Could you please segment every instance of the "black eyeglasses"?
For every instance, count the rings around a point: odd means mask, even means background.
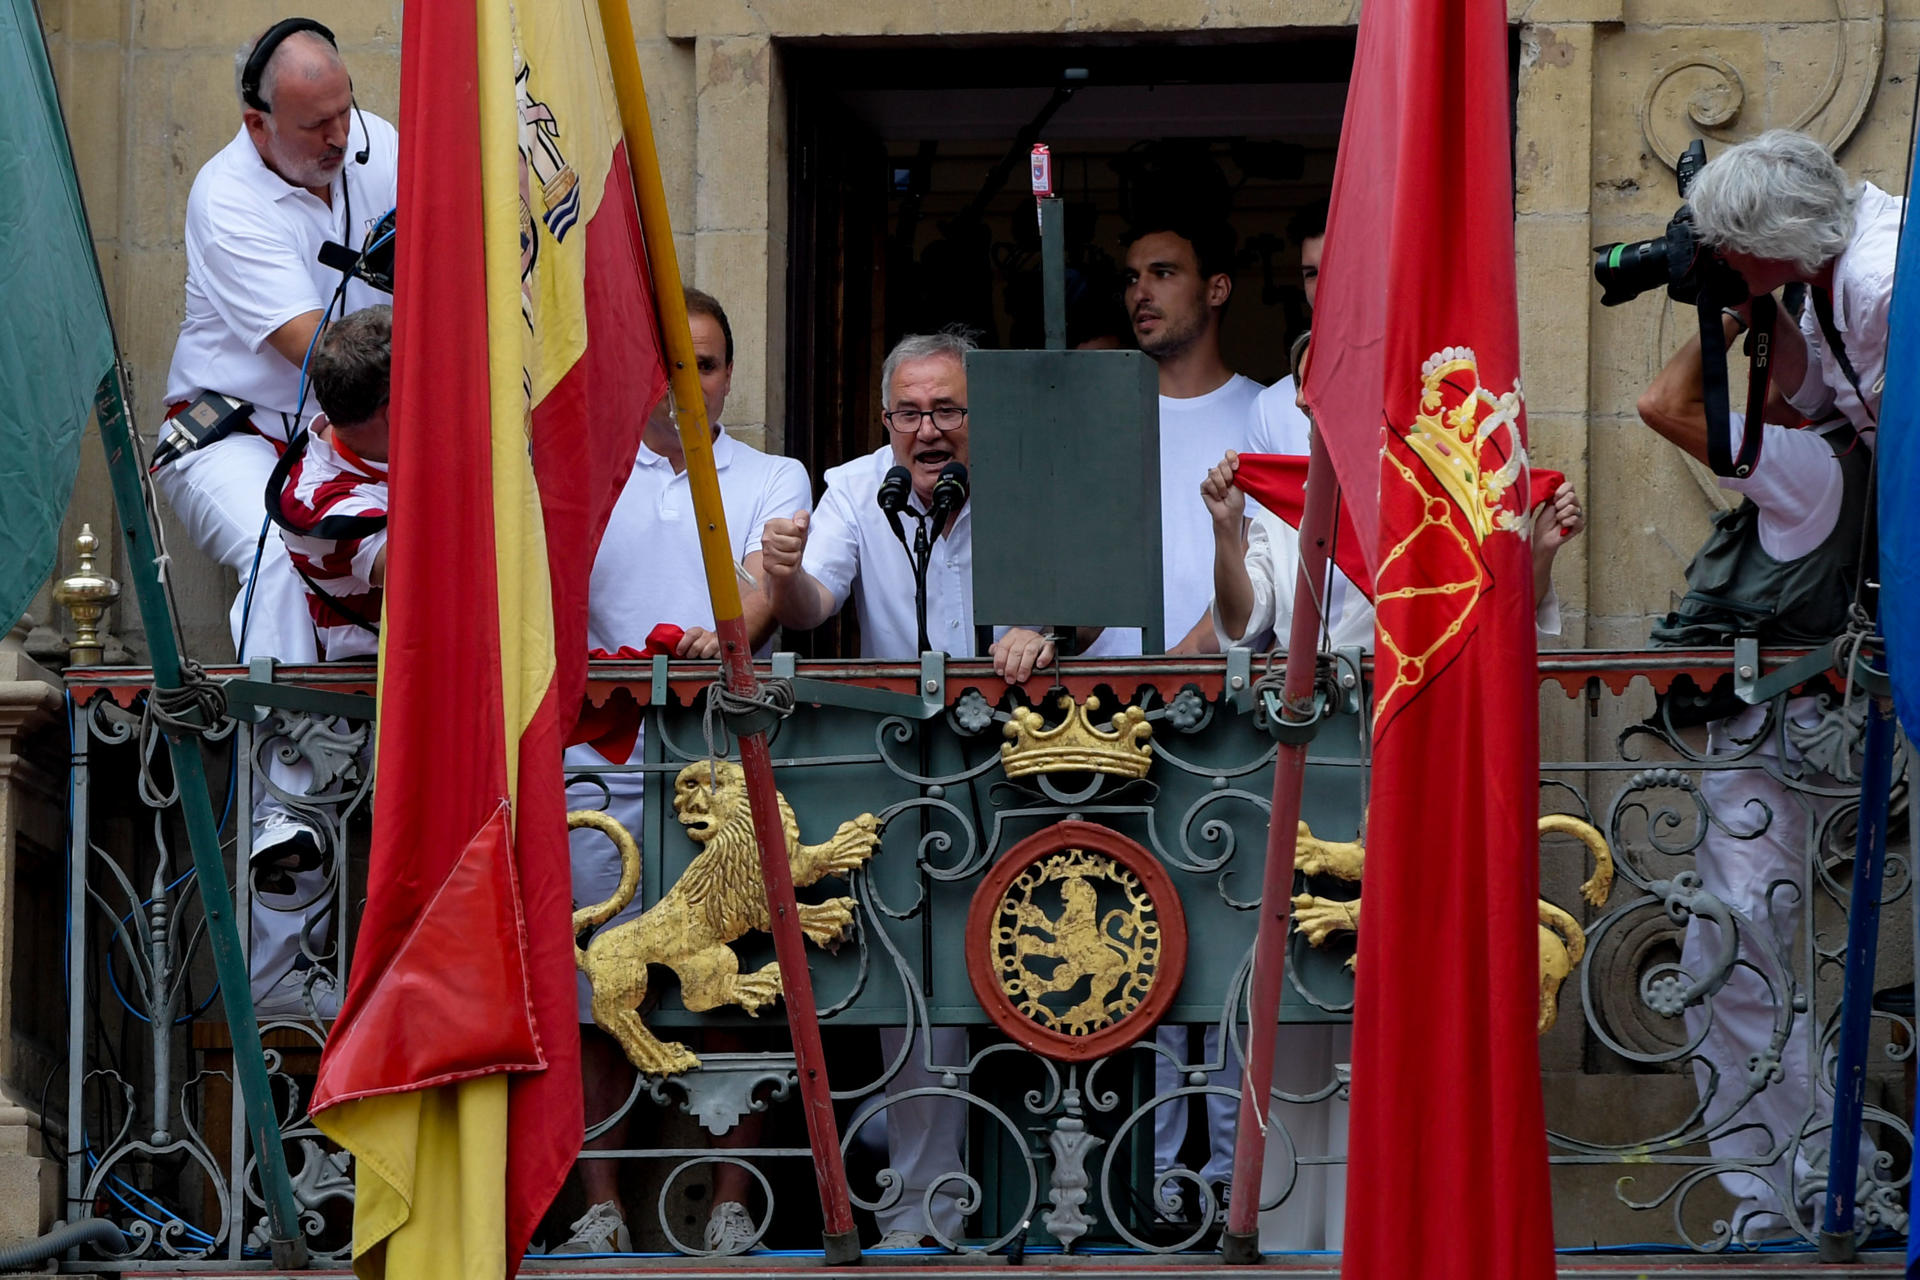
[[[924,419],[931,419],[936,429],[942,433],[948,433],[963,427],[969,410],[961,406],[942,406],[931,410],[900,409],[883,412],[882,418],[893,431],[903,434],[917,433]]]

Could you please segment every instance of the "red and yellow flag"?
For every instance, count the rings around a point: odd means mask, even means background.
[[[583,1138],[561,745],[582,700],[587,576],[610,510],[634,460],[646,413],[666,386],[631,182],[597,9],[563,0],[450,0],[409,10],[403,46],[389,559],[380,679],[377,802],[368,896],[343,1009],[323,1057],[314,1100],[316,1123],[357,1157],[354,1263],[358,1275],[471,1280],[512,1274]]]
[[[1356,990],[1344,1275],[1372,1280],[1510,1280],[1554,1274],[1553,1235],[1537,1043],[1538,725],[1529,543],[1529,494],[1515,287],[1506,7],[1502,0],[1367,0],[1332,198],[1307,391],[1373,572],[1377,622],[1374,767],[1367,833],[1368,867]]]

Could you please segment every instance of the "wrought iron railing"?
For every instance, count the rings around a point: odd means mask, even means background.
[[[960,1247],[1172,1252],[1213,1242],[1229,1154],[1207,1139],[1208,1114],[1232,1119],[1274,746],[1264,720],[1265,662],[1239,651],[1223,659],[1067,664],[1060,688],[1030,708],[981,664],[776,664],[799,705],[773,732],[776,775],[821,882],[807,890],[815,986],[857,1208]],[[1813,1240],[1825,1169],[1852,821],[1861,705],[1833,697],[1774,701],[1715,756],[1653,709],[1650,693],[1685,674],[1710,687],[1724,652],[1546,655],[1543,706],[1542,813],[1569,816],[1543,837],[1542,961],[1559,1021],[1543,1040],[1563,1240],[1662,1241],[1710,1251],[1760,1237]],[[128,1228],[127,1257],[89,1259],[100,1270],[173,1258],[236,1262],[265,1250],[264,1219],[204,942],[204,909],[174,814],[166,756],[144,718],[141,672],[73,672],[75,796],[70,877],[67,1216],[102,1213]],[[773,959],[765,934],[733,932],[713,877],[682,877],[696,858],[723,858],[745,826],[724,760],[732,740],[702,709],[711,672],[664,662],[596,665],[589,694],[603,721],[638,720],[641,743],[629,763],[570,756],[570,807],[636,811],[644,906],[672,890],[702,910],[630,933],[650,987],[628,1047],[685,1047],[702,1068],[639,1076],[589,1122],[587,1160],[619,1162],[637,1250],[710,1253],[703,1228],[717,1193],[745,1203],[750,1228],[714,1248],[818,1246],[818,1217],[779,1014],[751,981],[709,990],[711,948],[725,946],[749,978]],[[262,1026],[303,1227],[317,1257],[344,1257],[351,1223],[351,1165],[310,1125],[305,1104],[363,892],[370,795],[369,669],[283,669],[274,682],[331,695],[308,711],[235,687],[259,708],[207,747],[223,802],[242,936],[277,940],[288,975],[264,995]],[[1298,1249],[1338,1243],[1355,850],[1366,794],[1365,661],[1355,652],[1325,665],[1332,710],[1313,746],[1303,814],[1324,848],[1303,862],[1262,1198],[1264,1244]],[[1857,1231],[1903,1230],[1911,1119],[1898,1106],[1869,1106]],[[251,813],[268,796],[322,835],[317,867],[252,866]],[[1911,996],[1879,1013],[1875,1070],[1897,1076],[1912,1054]],[[1765,1020],[1760,1053],[1737,1073],[1711,1067],[1727,1026]],[[1603,838],[1616,878],[1598,906],[1572,887],[1590,868],[1581,823]],[[1785,871],[1740,879],[1748,854],[1785,838]],[[1896,850],[1881,906],[1904,898],[1912,867]]]

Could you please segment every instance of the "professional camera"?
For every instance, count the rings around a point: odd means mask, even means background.
[[[361,279],[372,288],[391,295],[394,287],[394,266],[396,210],[389,209],[369,230],[360,250],[356,251],[345,245],[329,242],[322,244],[317,258],[322,264]]]
[[[1603,288],[1602,305],[1614,306],[1662,286],[1676,302],[1696,304],[1704,292],[1714,305],[1735,304],[1747,298],[1747,291],[1739,276],[1716,255],[1700,245],[1694,229],[1692,210],[1684,202],[1670,221],[1664,235],[1656,239],[1597,246],[1593,277]],[[1703,141],[1696,139],[1681,157],[1676,170],[1678,193],[1683,201],[1706,159]]]

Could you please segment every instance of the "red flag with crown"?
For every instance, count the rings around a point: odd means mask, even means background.
[[[1502,0],[1369,0],[1364,10],[1330,213],[1307,391],[1373,572],[1377,606],[1375,746],[1355,1015],[1344,1275],[1372,1280],[1503,1280],[1553,1275],[1551,1205],[1536,1036],[1538,735],[1528,520],[1529,474],[1519,380],[1506,11]]]

